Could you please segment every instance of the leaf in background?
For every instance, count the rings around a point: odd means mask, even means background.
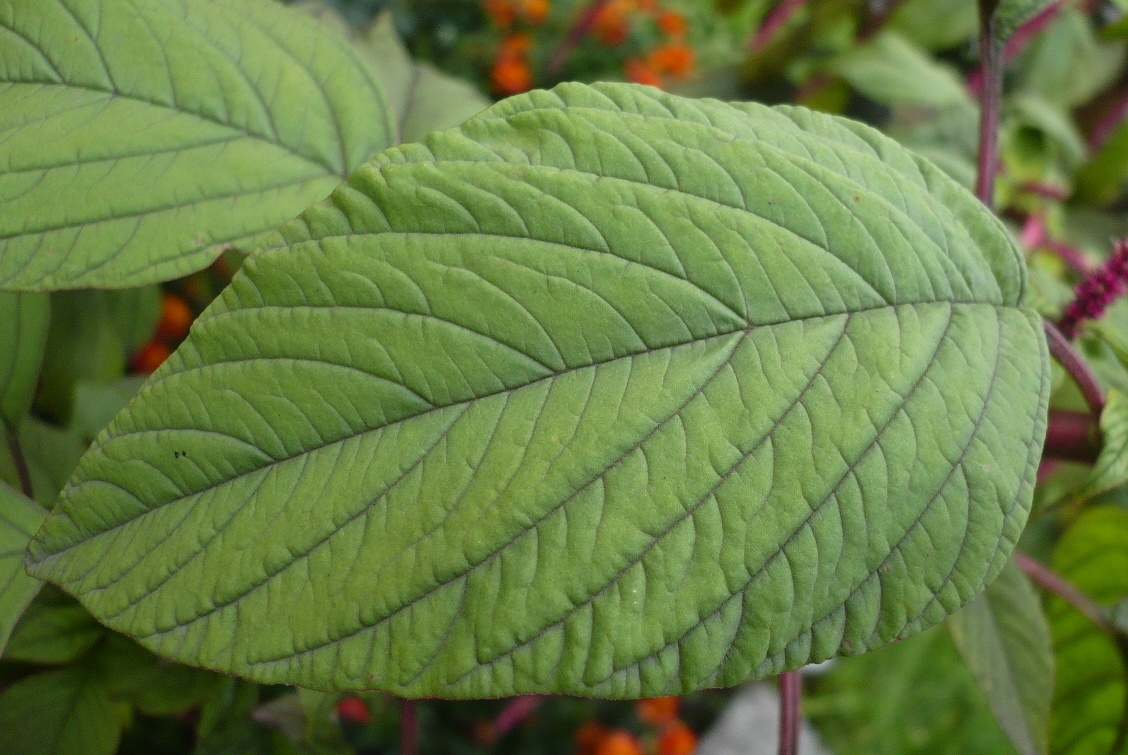
[[[1053,681],[1053,656],[1050,633],[1037,592],[1013,561],[1009,561],[998,577],[979,597],[947,619],[952,639],[983,693],[1001,728],[1021,755],[1041,755],[1048,751],[1048,727]]]
[[[1056,675],[1050,731],[1050,748],[1055,755],[1123,755],[1128,752],[1128,704],[1128,659],[1112,640],[1074,609],[1058,599],[1051,598],[1046,606],[1053,636],[1056,661]],[[1128,512],[1112,506],[1090,508],[1066,531],[1055,551],[1053,565],[1057,572],[1099,603],[1110,604],[1128,595]]]
[[[29,409],[34,395],[43,357],[50,313],[48,296],[39,294],[0,293],[0,436],[18,428]]]
[[[968,43],[978,34],[978,14],[975,0],[952,0],[942,3],[931,0],[910,0],[901,4],[889,21],[889,28],[893,29],[915,44],[930,50],[942,50],[954,48]]]
[[[942,108],[969,103],[970,97],[965,86],[952,68],[929,56],[894,31],[885,31],[867,43],[856,47],[837,58],[830,66],[831,71],[847,80],[855,89],[876,102],[888,106],[924,106]]]
[[[1100,415],[1100,428],[1103,441],[1100,453],[1086,483],[1075,495],[1081,500],[1086,500],[1128,483],[1128,395],[1117,389],[1110,389],[1107,394],[1106,404]]]
[[[59,493],[74,470],[81,456],[85,453],[87,446],[77,435],[65,429],[54,426],[31,417],[23,422],[18,433],[19,445],[28,468],[35,500],[49,509],[54,506]],[[15,487],[20,487],[20,479],[7,444],[0,446],[0,479]]]
[[[1015,751],[995,720],[979,689],[946,632],[937,626],[922,635],[863,656],[838,660],[826,676],[814,680],[805,690],[803,708],[832,752],[872,755],[1006,755]]]
[[[0,481],[0,656],[4,655],[5,647],[17,621],[42,586],[43,582],[27,575],[24,568],[24,556],[28,543],[47,515],[46,509]]]
[[[90,452],[30,551],[33,574],[63,584],[107,624],[172,658],[261,680],[321,688],[383,688],[409,695],[500,696],[539,691],[637,698],[742,682],[841,653],[860,653],[931,626],[972,598],[1001,569],[1025,522],[1044,428],[1049,369],[1040,319],[1024,307],[1023,258],[996,217],[939,171],[866,126],[803,110],[680,99],[643,86],[576,84],[509,99],[454,130],[385,153],[285,230],[286,246],[256,254]]]
[[[999,41],[1004,44],[1022,25],[1053,4],[1054,0],[980,0],[980,5],[992,8],[994,17],[993,30]]]
[[[147,715],[156,716],[174,715],[201,706],[223,681],[223,677],[204,670],[173,663],[154,655],[131,640],[115,633],[107,633],[94,655],[92,662],[109,693],[117,700],[126,701]]]
[[[1016,92],[1035,95],[1067,109],[1086,103],[1119,77],[1125,57],[1124,45],[1103,43],[1097,40],[1092,23],[1082,11],[1075,7],[1065,7],[1054,21],[1043,31],[1033,37],[1026,49],[1009,68],[1015,72]]]
[[[260,691],[257,685],[235,678],[223,679],[201,709],[197,743],[192,755],[297,755],[308,755],[282,733],[261,725],[252,718],[253,711],[259,704]]]
[[[355,755],[356,751],[346,739],[336,708],[340,695],[299,688],[296,692],[279,697],[261,704],[253,711],[252,718],[261,724],[284,734],[306,753],[313,755]]]
[[[8,755],[114,755],[121,737],[122,726],[115,706],[93,672],[83,667],[71,667],[27,677],[9,686],[0,697],[0,751]]]
[[[978,147],[978,109],[973,103],[967,102],[938,110],[926,109],[900,108],[893,111],[893,120],[886,130],[889,135],[908,148],[932,161],[951,178],[969,190],[974,186],[977,169],[976,158]]]
[[[72,598],[51,585],[46,585],[25,610],[12,632],[5,654],[5,659],[43,664],[64,664],[78,659],[94,646],[105,634],[104,628],[95,621],[86,610]]]
[[[1017,95],[1006,100],[1004,117],[1007,127],[1014,129],[1032,129],[1047,141],[1045,161],[1057,163],[1063,171],[1071,171],[1080,165],[1086,156],[1087,148],[1068,111],[1042,97],[1025,95]]]
[[[385,11],[374,23],[366,36],[366,49],[379,69],[396,125],[395,144],[422,140],[430,132],[457,126],[486,108],[491,103],[470,83],[445,75],[429,64],[413,62],[395,30],[391,14]]]
[[[392,126],[377,72],[361,53],[303,14],[264,0],[247,0],[236,6],[220,0],[4,0],[0,5],[0,157],[0,288],[19,290],[132,286],[169,279],[205,267],[229,244],[250,246],[332,190],[357,166],[391,144]]]
[[[1074,196],[1077,201],[1102,205],[1110,204],[1121,195],[1124,183],[1128,178],[1128,120],[1124,120],[1082,168],[1076,177]]]
[[[127,354],[131,354],[152,339],[156,333],[162,314],[162,289],[157,284],[135,288],[102,292],[106,313]]]
[[[75,387],[75,401],[69,429],[85,443],[90,444],[98,434],[128,402],[137,392],[147,376],[136,375],[123,378],[112,383],[78,382]]]

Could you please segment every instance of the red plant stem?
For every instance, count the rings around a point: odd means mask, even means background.
[[[980,110],[978,165],[975,194],[988,208],[993,208],[995,178],[998,168],[998,134],[1001,118],[1002,80],[1001,47],[995,42],[993,13],[981,18],[980,33],[980,47],[983,60],[984,86],[979,94]]]
[[[1093,417],[1098,420],[1105,403],[1105,397],[1096,377],[1083,359],[1059,330],[1050,321],[1042,320],[1050,352],[1072,378],[1075,382],[1087,404]]]
[[[10,452],[20,483],[22,491],[27,498],[34,498],[33,489],[29,468],[15,432],[9,432],[7,438],[7,442]]]
[[[400,698],[401,755],[419,755],[419,728],[416,701]]]
[[[1086,274],[1092,271],[1093,266],[1081,250],[1071,245],[1059,240],[1051,239],[1047,239],[1044,246],[1052,251],[1068,266],[1080,273]]]
[[[1051,409],[1043,452],[1043,460],[1051,460],[1078,462],[1091,464],[1095,462],[1100,452],[1100,436],[1098,424],[1089,413],[1058,409]]]
[[[1004,67],[1015,59],[1025,48],[1035,36],[1046,28],[1063,9],[1066,0],[1057,0],[1033,16],[1021,25],[1012,35],[1003,48],[1000,67]],[[988,74],[986,70],[987,56],[983,56],[984,64],[969,77],[968,84],[970,90],[977,95],[981,92]]]
[[[593,0],[582,12],[559,45],[553,52],[546,67],[547,74],[554,75],[559,73],[571,52],[575,49],[586,35],[590,32],[604,7],[609,4],[610,0]]]
[[[1106,109],[1090,133],[1088,140],[1088,147],[1091,153],[1095,153],[1105,145],[1116,129],[1128,114],[1128,91],[1124,91],[1111,106]]]
[[[799,10],[806,4],[806,0],[780,0],[766,15],[751,42],[750,48],[753,53],[759,53],[766,49],[774,40],[781,30],[795,14]]]
[[[502,736],[526,719],[539,708],[545,699],[543,695],[522,695],[511,700],[498,715],[494,722],[493,730],[498,737]]]
[[[800,731],[802,682],[801,672],[799,670],[782,673],[779,678],[780,692],[780,702],[779,755],[797,755],[798,751]]]
[[[1109,618],[1105,610],[1086,594],[1045,565],[1016,549],[1013,554],[1014,562],[1033,582],[1044,590],[1060,598],[1077,610],[1102,631],[1114,637],[1121,633]]]
[[[1019,190],[1048,198],[1057,201],[1063,201],[1068,199],[1068,191],[1063,188],[1039,181],[1028,181],[1019,185]]]

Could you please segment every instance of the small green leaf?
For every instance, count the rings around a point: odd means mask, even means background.
[[[51,585],[46,585],[25,610],[12,632],[5,654],[5,659],[44,664],[61,664],[71,662],[81,657],[106,635],[104,628],[95,621],[86,610],[72,598]]]
[[[1055,644],[1056,674],[1050,732],[1051,751],[1057,755],[1124,755],[1128,750],[1125,734],[1128,729],[1128,661],[1112,640],[1074,609],[1058,599],[1051,599],[1046,606]],[[1106,506],[1089,509],[1065,532],[1054,554],[1053,565],[1057,572],[1099,603],[1110,604],[1128,597],[1128,512],[1116,507]]]
[[[837,59],[831,66],[831,70],[844,78],[856,89],[874,101],[887,106],[924,106],[941,108],[970,103],[970,95],[954,69],[927,55],[896,32],[886,31],[865,44],[854,48]]]
[[[26,462],[32,486],[34,500],[48,508],[53,507],[59,494],[87,447],[77,435],[65,429],[54,426],[31,417],[23,422],[17,434],[19,448]],[[21,481],[10,448],[4,443],[0,448],[0,480],[6,481],[13,487],[20,487]]]
[[[37,674],[23,679],[8,687],[0,698],[0,751],[8,755],[114,755],[122,734],[121,723],[113,703],[93,672],[83,667],[70,667],[62,670]]]
[[[0,288],[18,290],[133,286],[173,278],[207,266],[228,244],[251,245],[328,193],[357,166],[392,143],[392,126],[377,70],[359,51],[307,16],[265,0],[246,0],[236,5],[220,0],[5,0],[0,6],[0,189]]]
[[[1080,170],[1076,178],[1075,196],[1079,201],[1104,205],[1111,203],[1121,195],[1124,183],[1128,178],[1128,119],[1117,127],[1106,141]]]
[[[27,545],[47,515],[46,511],[36,503],[0,481],[0,656],[4,655],[5,647],[18,619],[42,587],[43,582],[27,575],[24,568],[24,555]]]
[[[98,434],[128,402],[135,395],[146,378],[138,375],[124,378],[108,384],[92,382],[78,382],[75,386],[75,400],[69,428],[83,443],[90,444]]]
[[[1055,0],[980,0],[981,6],[992,7],[994,16],[993,30],[1000,42],[1005,42],[1025,23],[1052,4]]]
[[[1125,59],[1125,45],[1104,43],[1098,41],[1091,19],[1079,8],[1067,4],[1048,27],[1033,38],[1026,50],[1014,63],[1015,89],[1019,92],[1036,95],[1067,110],[1088,102],[1101,91],[1114,83],[1119,76]]]
[[[1021,755],[1043,755],[1048,749],[1048,727],[1053,681],[1053,656],[1050,633],[1038,595],[1025,576],[1011,561],[984,593],[948,618],[948,626],[953,640],[984,694],[1001,728]]]
[[[799,109],[681,99],[644,86],[568,85],[507,100],[455,129],[384,153],[283,232],[285,246],[256,253],[86,457],[30,551],[33,574],[62,584],[108,625],[175,659],[260,680],[326,689],[382,688],[406,695],[474,697],[546,691],[637,698],[742,682],[841,653],[860,653],[929,627],[971,599],[998,573],[1025,523],[1045,425],[1049,364],[1040,318],[1024,306],[1024,259],[999,220],[937,169],[866,126]]]
[[[46,295],[36,294],[0,293],[0,435],[16,430],[29,410],[35,391],[43,358],[49,319],[49,301]]]
[[[1114,388],[1108,391],[1105,408],[1101,411],[1100,424],[1101,434],[1103,441],[1100,453],[1083,488],[1076,495],[1082,500],[1091,498],[1128,483],[1128,395]]]

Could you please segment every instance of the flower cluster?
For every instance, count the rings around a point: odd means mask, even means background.
[[[690,755],[697,746],[697,736],[691,728],[678,718],[679,699],[675,697],[662,697],[637,701],[636,714],[647,730],[646,736],[641,737],[625,729],[614,729],[595,722],[589,722],[578,730],[575,737],[576,755]]]
[[[517,94],[532,89],[533,77],[529,56],[533,42],[531,35],[514,29],[519,24],[529,27],[538,26],[546,21],[551,11],[549,0],[484,0],[484,9],[492,24],[507,33],[499,46],[498,53],[490,72],[490,79],[492,90],[501,95]]]
[[[1084,278],[1076,287],[1074,298],[1067,306],[1058,327],[1067,338],[1074,338],[1082,321],[1100,318],[1112,302],[1128,290],[1128,240],[1122,240],[1116,244],[1110,257],[1096,270]]]

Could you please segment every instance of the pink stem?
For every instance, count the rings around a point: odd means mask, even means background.
[[[496,735],[500,737],[522,722],[538,709],[545,699],[544,695],[522,695],[511,700],[496,717],[493,728]]]
[[[1098,424],[1089,413],[1058,409],[1050,409],[1047,433],[1043,450],[1043,462],[1051,461],[1065,461],[1094,464],[1100,452],[1100,436]]]
[[[800,670],[782,673],[779,678],[780,692],[780,708],[779,747],[778,751],[779,755],[797,755],[799,746],[801,711],[802,680]]]
[[[400,698],[401,750],[402,755],[419,755],[419,731],[417,705],[416,701]]]
[[[604,7],[609,4],[610,0],[593,0],[582,12],[559,45],[552,54],[546,68],[547,73],[554,75],[558,74],[571,53],[591,30]]]
[[[989,208],[993,208],[994,187],[998,164],[998,134],[1001,118],[1002,80],[1002,69],[999,46],[994,41],[991,31],[992,21],[988,19],[982,26],[980,44],[984,65],[985,85],[980,93],[981,110],[979,132],[979,147],[977,163],[976,196]]]
[[[1017,29],[1006,43],[1002,56],[1002,67],[1010,63],[1020,54],[1035,36],[1046,28],[1062,10],[1064,6],[1064,0],[1057,0],[1030,18]],[[981,92],[986,76],[985,66],[981,66],[972,73],[968,80],[969,89],[977,95]]]
[[[1115,637],[1119,632],[1106,613],[1094,600],[1048,567],[1027,555],[1017,550],[1012,554],[1016,565],[1037,585],[1046,591],[1060,598],[1078,611],[1104,632]]]
[[[794,15],[800,9],[805,5],[806,0],[780,0],[765,17],[753,38],[749,48],[754,53],[759,53],[768,47],[782,29]]]
[[[1050,352],[1076,383],[1094,418],[1099,421],[1105,402],[1104,394],[1094,374],[1077,351],[1072,346],[1063,334],[1050,321],[1042,320]]]

